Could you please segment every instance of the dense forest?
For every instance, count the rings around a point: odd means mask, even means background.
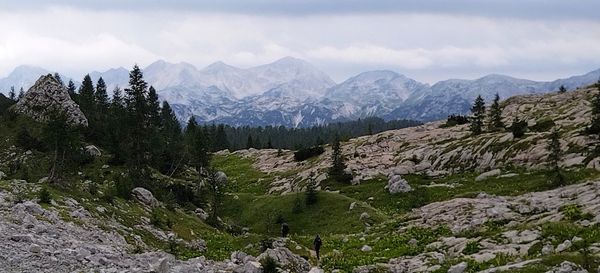
[[[355,121],[341,122],[307,128],[287,128],[283,126],[275,127],[271,126],[261,127],[233,127],[227,125],[210,125],[211,131],[215,131],[222,126],[227,137],[229,150],[236,150],[250,148],[268,148],[297,149],[307,147],[314,145],[319,145],[330,143],[335,139],[336,135],[343,139],[353,138],[366,135],[375,134],[383,131],[403,128],[420,125],[420,122],[408,120],[398,120],[386,121],[377,117],[371,117],[363,119],[359,119]],[[214,148],[222,148],[218,146]]]

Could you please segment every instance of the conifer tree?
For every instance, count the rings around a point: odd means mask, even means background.
[[[54,77],[58,82],[60,85],[64,86],[64,83],[62,79],[59,74],[60,73],[54,73]]]
[[[251,135],[248,135],[247,141],[246,144],[246,149],[254,148],[255,146],[253,139]]]
[[[68,123],[67,114],[54,109],[50,114],[48,121],[44,126],[42,132],[44,142],[50,146],[52,150],[52,165],[49,176],[49,180],[53,182],[60,182],[67,164],[67,163],[72,161],[72,157],[79,146],[79,135],[76,129]]]
[[[24,87],[21,87],[18,95],[18,100],[20,100],[24,97],[25,93],[24,89],[22,88]]]
[[[504,125],[502,121],[502,110],[499,103],[500,99],[500,98],[497,92],[491,106],[490,107],[488,129],[490,131],[495,131],[499,129],[504,128]]]
[[[127,112],[127,148],[127,162],[131,177],[134,181],[134,185],[139,186],[144,181],[147,175],[147,168],[149,157],[149,147],[148,137],[149,133],[148,126],[147,102],[148,84],[144,81],[141,69],[136,64],[130,72],[129,88],[125,89],[125,108]]]
[[[90,124],[90,131],[89,135],[91,139],[99,142],[102,144],[106,144],[108,138],[106,134],[104,133],[107,129],[108,123],[109,105],[107,91],[107,87],[102,77],[100,77],[96,85],[96,89],[92,96],[94,96],[93,101],[94,105],[92,107],[94,110],[94,115],[87,119],[91,121]]]
[[[558,186],[564,186],[566,181],[561,171],[559,164],[561,160],[562,156],[562,152],[559,139],[559,131],[555,128],[549,135],[548,145],[547,148],[549,152],[548,158],[548,162],[550,170],[549,175],[553,185]]]
[[[332,164],[329,170],[329,175],[335,180],[339,182],[348,183],[353,177],[345,171],[346,167],[344,156],[342,155],[340,141],[338,136],[336,136],[332,144]]]
[[[70,79],[67,86],[67,90],[72,100],[77,101],[76,87],[73,81],[71,80]]]
[[[95,91],[94,85],[89,74],[84,77],[82,83],[79,89],[78,102],[81,110],[84,114],[89,119],[94,116],[95,112],[94,113],[95,103],[95,99],[94,95]]]
[[[597,85],[598,91],[593,99],[591,103],[592,112],[591,119],[591,123],[589,127],[587,128],[587,132],[591,134],[596,134],[600,135],[600,80]]]
[[[563,93],[567,92],[567,90],[564,85],[561,85],[559,89],[559,93]]]
[[[225,126],[221,123],[217,128],[214,138],[214,146],[213,151],[218,151],[222,150],[229,149],[229,143],[227,134],[225,131]]]
[[[117,86],[113,91],[113,93],[109,108],[109,115],[107,123],[108,132],[108,148],[113,157],[111,161],[112,164],[123,164],[126,158],[125,153],[126,148],[124,140],[126,139],[126,131],[127,113],[125,109],[121,89]]]
[[[15,101],[17,100],[17,96],[15,91],[14,86],[11,86],[9,93],[9,99],[13,100],[11,101]]]
[[[160,104],[158,96],[156,90],[151,85],[148,91],[148,111],[150,126],[152,127],[156,127],[156,128],[160,126]]]
[[[471,124],[470,129],[473,135],[477,135],[482,133],[483,122],[485,118],[485,104],[483,99],[480,94],[476,99],[473,106],[471,110],[473,114],[471,118]]]
[[[160,165],[159,167],[160,171],[168,175],[172,175],[176,172],[179,165],[183,159],[182,153],[183,151],[183,143],[181,131],[181,127],[177,119],[168,102],[164,101],[162,105],[160,117],[161,121],[160,134],[162,138],[162,147],[160,159]]]
[[[318,193],[316,189],[316,182],[315,180],[311,178],[308,182],[306,189],[305,196],[305,204],[308,206],[312,205],[318,202]]]

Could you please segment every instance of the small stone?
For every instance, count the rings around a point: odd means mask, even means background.
[[[542,255],[549,255],[553,253],[554,251],[554,247],[552,245],[548,244],[547,244],[543,246],[541,251]]]
[[[408,244],[412,245],[416,245],[418,244],[418,240],[417,240],[414,238],[413,238],[409,240],[408,243]]]
[[[447,272],[450,273],[462,273],[467,269],[468,265],[466,262],[461,262],[461,263],[451,266]]]
[[[352,202],[349,207],[349,210],[353,210],[356,206],[358,204],[356,202]]]
[[[371,247],[367,245],[363,245],[361,248],[361,251],[364,252],[368,252],[372,251],[372,247]]]
[[[564,251],[568,249],[572,246],[572,242],[569,240],[565,240],[563,243],[559,244],[556,248],[556,253],[559,253]]]
[[[360,216],[360,221],[365,221],[369,219],[370,217],[370,216],[367,212],[363,212]]]
[[[33,253],[40,253],[42,249],[41,248],[39,245],[35,244],[31,244],[29,248],[29,251]]]

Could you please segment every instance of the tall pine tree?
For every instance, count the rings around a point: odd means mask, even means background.
[[[73,81],[71,80],[69,80],[67,87],[68,94],[69,94],[72,100],[77,101],[76,87]]]
[[[142,71],[136,64],[130,72],[129,88],[125,89],[125,108],[127,112],[127,139],[127,163],[131,177],[135,185],[141,185],[148,175],[147,171],[147,167],[149,160],[149,143],[148,138],[149,134],[148,121],[148,109],[147,102],[148,84],[144,81]]]
[[[489,117],[488,130],[491,131],[495,131],[504,128],[504,125],[502,121],[502,115],[501,117],[502,111],[499,101],[500,101],[500,98],[498,93],[496,93],[495,97],[491,106],[490,105]]]
[[[346,168],[345,159],[343,155],[341,150],[341,146],[339,136],[336,136],[332,144],[332,164],[329,170],[329,175],[335,180],[339,182],[345,183],[349,183],[353,176],[345,171]]]
[[[84,77],[81,85],[79,88],[78,103],[81,110],[84,114],[89,119],[94,116],[95,112],[95,99],[94,95],[95,91],[94,85],[89,74]]]
[[[14,86],[11,86],[9,93],[9,99],[13,100],[11,101],[16,101],[17,99],[17,97]]]
[[[471,118],[471,124],[470,129],[472,133],[472,134],[477,135],[482,133],[483,122],[485,118],[485,104],[483,99],[480,94],[476,99],[473,106],[471,110],[473,114]]]
[[[564,175],[563,175],[559,165],[562,157],[562,152],[560,144],[559,135],[559,131],[555,128],[549,135],[548,145],[547,148],[549,153],[548,158],[548,163],[550,170],[549,174],[551,182],[555,186],[564,186],[566,181]]]
[[[159,170],[163,173],[171,176],[177,171],[179,166],[183,163],[183,143],[181,127],[177,119],[168,102],[164,101],[161,108],[160,118],[161,120],[160,134],[162,142],[162,148],[159,163]]]
[[[597,85],[598,91],[595,96],[591,102],[592,113],[591,118],[591,123],[589,127],[587,128],[587,132],[591,134],[595,134],[600,135],[600,80]]]

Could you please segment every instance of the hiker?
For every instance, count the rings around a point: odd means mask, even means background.
[[[289,227],[287,223],[282,223],[281,228],[281,235],[283,238],[287,237],[287,236],[289,233]]]
[[[317,261],[320,260],[320,250],[322,243],[320,236],[317,234],[313,242],[314,249],[316,253],[317,259]]]

